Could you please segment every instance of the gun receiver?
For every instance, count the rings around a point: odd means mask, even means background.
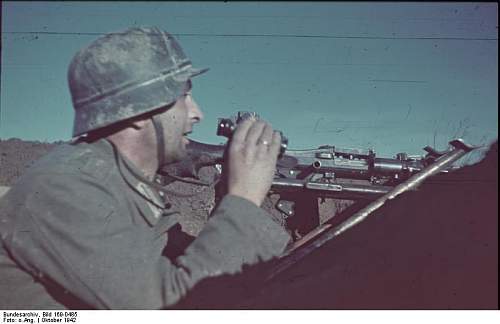
[[[304,150],[290,150],[277,162],[277,176],[274,180],[272,189],[278,192],[287,191],[307,190],[316,191],[323,197],[343,199],[370,199],[386,193],[396,184],[407,179],[412,175],[420,171],[443,154],[433,151],[424,157],[410,157],[405,153],[400,153],[394,158],[378,158],[373,150],[345,149],[339,149],[332,146],[322,146],[316,149]],[[358,184],[352,183],[356,179]],[[288,210],[283,212],[290,214]]]
[[[278,160],[274,179],[271,188],[271,192],[280,194],[287,193],[310,191],[323,198],[349,199],[373,199],[390,191],[394,186],[420,171],[443,154],[433,151],[422,157],[409,157],[404,153],[400,153],[394,158],[378,158],[373,150],[345,149],[340,149],[333,146],[322,146],[316,149],[302,150],[289,150]],[[164,168],[159,174],[188,178],[199,179],[199,172],[202,167],[221,165],[224,160],[225,145],[215,145],[202,143],[191,140],[187,147],[187,158]],[[276,207],[288,216],[294,215],[292,209]],[[449,172],[449,168],[440,172]],[[282,204],[282,206],[290,206],[290,204]]]

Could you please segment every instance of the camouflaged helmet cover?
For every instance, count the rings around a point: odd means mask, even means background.
[[[73,57],[68,70],[68,82],[75,112],[73,135],[75,137],[145,113],[150,112],[173,103],[185,92],[187,80],[209,69],[194,69],[189,58],[185,55],[178,42],[168,33],[154,26],[153,28],[132,28],[122,32],[108,34],[99,38],[86,47],[82,49]]]

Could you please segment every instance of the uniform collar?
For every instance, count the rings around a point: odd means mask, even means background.
[[[113,155],[114,157],[120,173],[123,178],[131,188],[148,201],[157,207],[163,209],[165,208],[165,204],[158,191],[154,188],[154,184],[148,180],[144,173],[129,160],[125,155],[121,154],[117,147],[108,140],[106,139],[101,139],[94,143],[97,147],[104,150],[108,153]]]

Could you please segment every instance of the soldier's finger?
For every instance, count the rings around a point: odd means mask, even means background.
[[[273,129],[271,125],[267,123],[266,124],[260,137],[257,142],[258,147],[260,151],[265,152],[267,155],[273,140]]]
[[[267,123],[265,121],[261,120],[257,120],[250,128],[248,131],[246,138],[246,142],[250,145],[259,145],[258,141],[262,134]]]
[[[240,122],[237,126],[232,137],[232,142],[237,144],[241,144],[246,141],[245,140],[247,136],[247,134],[252,125],[256,122],[256,118],[250,117]]]
[[[272,140],[269,150],[274,156],[275,154],[277,158],[279,152],[281,148],[281,132],[277,131],[273,131]]]

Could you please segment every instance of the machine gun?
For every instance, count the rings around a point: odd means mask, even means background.
[[[328,145],[321,146],[315,149],[299,150],[288,150],[288,139],[282,135],[281,150],[271,188],[269,194],[279,194],[280,197],[275,206],[279,210],[289,229],[294,230],[296,240],[320,225],[318,199],[328,198],[358,201],[369,203],[388,193],[395,187],[436,162],[450,150],[438,151],[428,146],[423,149],[427,153],[422,156],[411,156],[405,153],[399,153],[393,158],[377,157],[372,149],[346,149]],[[211,183],[200,181],[199,172],[201,168],[214,165],[220,173],[223,162],[226,145],[213,145],[190,141],[187,147],[188,153],[187,158],[162,170],[160,174],[177,179],[188,178],[195,179],[191,183],[207,186]],[[217,134],[230,138],[238,122],[250,115],[258,117],[254,112],[239,112],[237,116],[219,119]],[[470,151],[471,148],[458,139],[450,142],[450,146]],[[448,172],[455,168],[448,165],[439,169],[439,174]]]

